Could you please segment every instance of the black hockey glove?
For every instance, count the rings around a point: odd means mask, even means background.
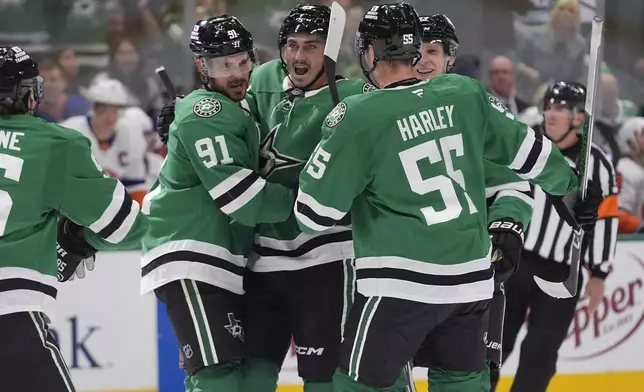
[[[492,260],[495,271],[495,282],[506,282],[510,277],[518,268],[522,247],[523,249],[523,231],[521,223],[518,223],[511,219],[498,220],[493,222],[489,225],[489,232],[492,245]]]
[[[175,105],[177,101],[185,97],[181,95],[176,97],[173,101],[169,103],[164,105],[159,114],[157,118],[157,122],[156,129],[157,133],[164,144],[167,144],[169,133],[170,124],[174,121],[175,116],[174,115]]]
[[[563,196],[555,196],[549,195],[550,200],[560,217],[569,224],[573,228],[578,225],[587,233],[591,233],[594,229],[595,224],[598,216],[598,210],[600,205],[603,200],[603,195],[601,187],[596,182],[589,180],[587,190],[586,199],[582,201],[581,198],[580,188],[576,189]]]
[[[78,225],[64,216],[61,216],[58,222],[57,239],[57,254],[58,272],[57,277],[58,281],[63,282],[74,279],[74,272],[80,278],[85,277],[85,269],[92,271],[94,268],[95,254],[97,250],[87,243],[84,237],[84,227]]]

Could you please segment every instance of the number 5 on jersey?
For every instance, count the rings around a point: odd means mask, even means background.
[[[459,200],[454,185],[455,181],[462,189],[467,201],[470,214],[478,212],[466,191],[464,176],[461,170],[455,170],[453,166],[451,152],[454,151],[456,158],[464,155],[463,143],[461,133],[437,139],[428,141],[398,153],[408,182],[412,191],[417,194],[424,195],[435,191],[439,192],[445,207],[438,212],[433,206],[424,207],[420,209],[428,226],[453,220],[459,217],[462,212],[463,208]],[[447,175],[440,175],[425,179],[421,175],[418,162],[428,158],[431,164],[444,163]]]

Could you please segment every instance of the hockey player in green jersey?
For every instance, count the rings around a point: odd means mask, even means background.
[[[249,357],[243,367],[245,374],[243,391],[272,392],[276,389],[280,369],[293,337],[298,360],[298,373],[304,380],[305,392],[328,392],[332,390],[331,380],[337,364],[343,324],[352,301],[355,277],[351,231],[348,226],[339,226],[325,233],[302,234],[292,216],[284,222],[259,224],[256,230],[256,242],[244,283],[246,311],[244,317],[245,341]],[[295,188],[301,170],[321,138],[320,130],[325,117],[332,109],[333,105],[323,67],[323,52],[330,16],[330,7],[319,5],[300,5],[293,8],[286,17],[279,31],[278,42],[281,58],[253,69],[250,88],[242,105],[252,111],[260,125],[262,138],[260,150],[260,175],[270,182]],[[375,89],[370,83],[338,77],[337,84],[340,97],[366,93]],[[167,133],[163,126],[173,116],[171,106],[164,108],[158,123],[160,137],[165,140]]]
[[[575,201],[574,210],[579,223],[588,231],[594,225],[599,201],[597,185],[590,181],[588,197],[584,202],[578,200],[578,179],[563,157],[546,138],[509,117],[504,107],[489,97],[484,88],[474,80],[456,75],[441,75],[422,82],[416,79],[413,67],[420,57],[422,38],[418,17],[410,4],[399,3],[373,6],[360,24],[356,40],[356,50],[365,72],[381,89],[365,95],[346,98],[326,117],[322,140],[301,174],[295,212],[300,228],[306,232],[326,231],[351,212],[357,275],[357,294],[345,327],[339,367],[334,376],[335,392],[389,390],[404,366],[422,347],[433,354],[429,380],[432,389],[448,392],[488,391],[491,387],[483,377],[486,355],[483,341],[488,325],[488,305],[494,289],[494,270],[491,264],[491,244],[488,229],[483,159],[509,167],[522,177],[554,195],[566,195]]]
[[[176,104],[175,118],[169,129],[168,152],[158,179],[144,200],[142,211],[149,215],[150,227],[143,240],[142,275],[142,293],[153,291],[165,305],[182,350],[182,358],[187,374],[185,382],[186,391],[242,391],[240,363],[245,356],[245,321],[241,302],[244,291],[243,277],[248,256],[253,246],[255,225],[261,222],[281,222],[291,215],[294,197],[292,188],[267,182],[259,176],[259,131],[251,114],[240,105],[246,94],[250,73],[258,60],[251,33],[235,18],[225,15],[198,22],[191,33],[190,47],[203,82],[203,88],[192,92]]]
[[[106,175],[92,156],[89,141],[77,132],[34,117],[43,98],[43,88],[37,65],[21,47],[0,47],[0,178],[0,307],[0,391],[67,392],[75,391],[70,375],[56,342],[47,325],[54,312],[58,281],[70,280],[75,270],[79,277],[85,276],[85,259],[92,259],[97,250],[130,248],[138,244],[147,227],[147,219],[139,213],[138,204],[131,199],[120,182]]]
[[[337,364],[343,324],[353,299],[354,268],[351,229],[347,226],[338,226],[324,233],[302,234],[292,215],[286,222],[258,224],[253,258],[246,276],[246,343],[250,358],[246,365],[245,390],[257,392],[273,392],[276,388],[279,371],[293,337],[298,364],[298,374],[304,381],[304,392],[331,392],[333,374]],[[262,163],[260,174],[270,182],[295,187],[301,170],[321,138],[320,127],[333,105],[323,67],[324,49],[330,18],[330,8],[322,5],[300,5],[293,8],[285,18],[278,34],[278,44],[281,58],[264,64],[253,71],[247,101],[252,112],[256,114],[262,133],[261,155]],[[360,80],[349,80],[339,77],[336,81],[340,98],[372,91],[374,87]]]
[[[490,305],[490,321],[485,341],[487,348],[487,359],[490,372],[484,373],[487,378],[491,372],[497,379],[501,365],[502,350],[501,346],[505,305],[505,298],[503,284],[518,267],[523,241],[523,232],[527,227],[531,217],[534,203],[530,190],[530,185],[510,169],[484,160],[483,165],[486,190],[488,222],[493,248],[492,254],[503,255],[496,260],[493,256],[495,272],[495,289]],[[458,43],[454,25],[448,17],[442,14],[419,18],[422,30],[423,45],[421,50],[422,56],[415,67],[417,78],[424,81],[434,76],[452,72],[456,58]],[[431,353],[422,349],[415,357],[415,366],[431,367]]]

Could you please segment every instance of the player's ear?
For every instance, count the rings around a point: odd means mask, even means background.
[[[365,54],[365,61],[368,68],[369,69],[373,68],[375,57],[375,49],[373,45],[374,44],[369,44],[367,52]]]
[[[573,126],[576,128],[583,126],[583,125],[585,121],[585,113],[582,111],[580,111],[576,113],[573,120]]]

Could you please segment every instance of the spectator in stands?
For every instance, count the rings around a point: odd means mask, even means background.
[[[617,132],[626,119],[637,115],[637,109],[633,103],[629,101],[619,99],[619,88],[617,80],[612,74],[606,73],[602,73],[600,77],[599,91],[597,97],[595,131],[593,134],[593,142],[599,146],[607,155],[612,161],[615,166],[619,160],[622,153],[617,138]]]
[[[79,88],[81,84],[78,79],[80,66],[79,66],[74,49],[67,47],[58,50],[55,54],[54,60],[61,70],[67,86],[66,91],[67,93],[76,95],[80,94]]]
[[[480,71],[481,66],[479,58],[475,55],[471,54],[459,55],[458,61],[456,61],[454,69],[454,73],[461,75],[470,77],[474,79],[480,79],[481,69]]]
[[[600,77],[600,91],[598,103],[598,118],[602,120],[611,126],[620,127],[627,119],[638,115],[638,107],[632,102],[625,99],[620,99],[620,90],[617,78],[609,73],[603,73]]]
[[[625,233],[644,232],[644,121],[644,117],[634,117],[627,120],[620,129],[618,135],[618,140],[623,156],[619,161],[616,167],[620,189],[619,198],[619,233]]]
[[[40,63],[40,73],[44,80],[43,84],[44,92],[44,99],[39,108],[39,116],[44,119],[51,122],[60,122],[70,117],[87,114],[89,108],[88,103],[79,95],[68,94],[66,91],[67,84],[60,67],[51,60],[47,59]]]
[[[489,85],[489,91],[497,97],[508,109],[512,114],[516,116],[530,106],[529,103],[522,100],[516,97],[516,91],[515,86],[516,78],[514,65],[510,59],[504,56],[495,56],[490,62],[488,67]]]
[[[518,49],[517,56],[517,71],[525,85],[526,94],[531,96],[540,84],[555,80],[563,80],[587,82],[583,80],[585,72],[584,58],[588,51],[588,42],[581,34],[580,7],[579,0],[557,0],[551,12],[551,17],[548,24],[526,37]]]
[[[81,116],[72,117],[65,121],[61,125],[77,131],[85,136],[91,143],[92,153],[107,174],[120,180],[132,198],[141,203],[147,189],[145,157],[147,150],[147,145],[144,135],[144,128],[151,125],[151,121],[147,122],[145,126],[138,126],[142,123],[139,119],[145,116],[140,114],[140,109],[134,108],[125,108],[128,104],[128,94],[124,86],[116,79],[104,79],[96,82],[87,90],[86,95],[92,106],[91,112]],[[138,119],[132,119],[129,115],[133,112],[138,113]]]
[[[152,71],[146,69],[138,48],[131,40],[124,38],[117,42],[110,56],[110,65],[108,71],[97,74],[92,83],[106,79],[117,79],[127,88],[130,105],[139,106],[149,115],[159,108],[161,91]]]

